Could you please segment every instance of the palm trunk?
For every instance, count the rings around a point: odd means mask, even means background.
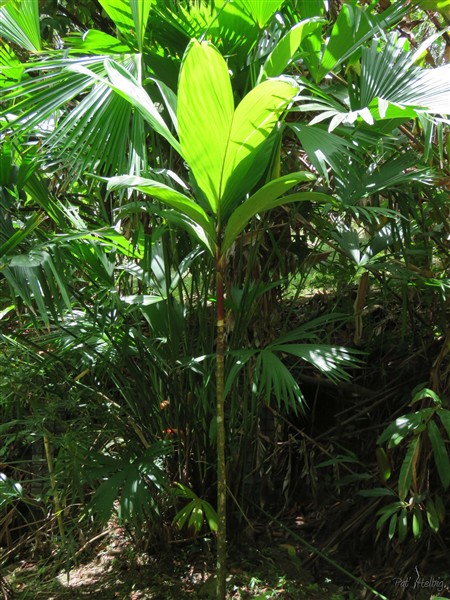
[[[217,335],[216,346],[216,412],[217,434],[217,502],[218,523],[217,538],[217,600],[225,600],[226,594],[226,556],[227,552],[226,525],[226,468],[225,455],[224,386],[225,327],[224,294],[224,258],[218,248],[216,259],[216,302],[217,314],[216,331]]]

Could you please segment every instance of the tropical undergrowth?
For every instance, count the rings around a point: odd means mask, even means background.
[[[227,513],[229,541],[258,538],[260,522],[284,519],[296,536],[304,535],[297,523],[343,519],[334,533],[318,528],[317,543],[329,553],[352,538],[354,554],[342,558],[364,578],[355,556],[370,549],[378,570],[387,556],[409,556],[396,573],[408,572],[425,555],[440,558],[448,526],[449,457],[448,208],[448,82],[446,12],[433,12],[434,31],[426,30],[427,7],[347,3],[340,7],[304,2],[145,2],[101,0],[102,12],[80,10],[75,20],[62,12],[39,13],[37,2],[2,5],[0,72],[5,107],[1,113],[0,227],[1,313],[1,414],[0,535],[5,563],[35,542],[36,552],[61,552],[70,563],[80,547],[115,515],[143,551],[187,537],[224,535],[222,516]],[[221,433],[225,433],[226,471],[218,469]],[[218,478],[227,501],[217,506]],[[301,560],[315,561],[312,549]]]

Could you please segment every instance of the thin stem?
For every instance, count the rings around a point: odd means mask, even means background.
[[[225,334],[224,289],[224,260],[219,247],[216,257],[216,303],[217,313],[216,332],[217,336],[216,343],[216,412],[217,434],[217,504],[218,520],[217,543],[217,600],[225,600],[226,594],[226,555],[227,551],[226,544],[226,494],[227,490],[226,481],[225,445],[224,376]]]
[[[50,483],[58,526],[59,531],[62,543],[64,544],[65,540],[65,535],[62,514],[62,509],[57,488],[56,479],[54,472],[53,458],[48,434],[44,434],[43,439],[46,457],[48,473],[49,473]]]

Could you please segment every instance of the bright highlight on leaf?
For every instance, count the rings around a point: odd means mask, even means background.
[[[276,125],[279,119],[297,92],[297,87],[293,82],[285,80],[267,80],[249,92],[235,109],[230,78],[226,62],[219,52],[210,43],[193,40],[189,46],[182,65],[178,93],[178,121],[181,150],[211,210],[221,220],[230,215],[236,204],[241,201],[256,182],[255,171],[262,174],[261,164],[256,164],[262,146]]]

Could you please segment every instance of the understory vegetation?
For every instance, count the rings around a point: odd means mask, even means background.
[[[394,600],[444,598],[450,588],[450,251],[450,135],[450,2],[406,2],[287,0],[0,0],[0,598],[183,598],[274,598],[350,600],[376,598]],[[90,561],[97,561],[85,589],[71,587]]]

